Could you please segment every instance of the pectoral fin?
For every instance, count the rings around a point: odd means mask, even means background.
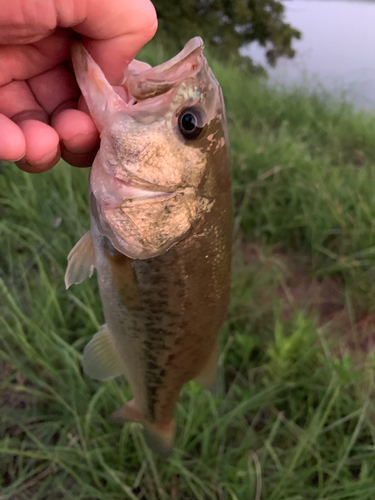
[[[72,284],[79,284],[87,278],[92,276],[95,266],[95,252],[92,238],[91,231],[88,231],[76,244],[68,255],[68,264],[65,276],[65,285],[67,290]]]
[[[141,411],[137,407],[134,399],[114,412],[111,416],[111,420],[115,422],[132,422],[141,423],[144,427],[144,436],[146,443],[151,450],[162,459],[166,459],[171,454],[173,447],[175,431],[175,424],[173,420],[165,425],[161,425],[157,423],[152,423],[145,419]]]
[[[96,333],[87,345],[85,346],[82,363],[84,371],[91,378],[102,381],[110,380],[124,373],[124,366],[118,354],[114,345],[112,336],[106,324],[103,326],[100,331]]]
[[[198,383],[211,392],[214,393],[216,392],[217,367],[217,345],[215,347],[207,360],[205,365],[200,373],[195,377],[194,381]]]

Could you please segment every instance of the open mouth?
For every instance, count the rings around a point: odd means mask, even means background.
[[[144,101],[166,94],[169,90],[178,85],[189,75],[191,75],[199,69],[202,55],[203,43],[200,37],[195,37],[188,42],[179,54],[168,61],[157,66],[153,67],[144,62],[133,60],[125,70],[122,84],[118,86],[113,86],[112,89],[121,99],[130,112],[132,107],[138,104],[142,109]],[[74,50],[75,55],[73,59],[91,59],[81,46]],[[99,80],[105,76],[96,70],[96,75],[91,74],[89,77]],[[108,82],[105,84],[110,88]],[[94,68],[91,68],[92,73]]]
[[[171,89],[182,82],[188,76],[190,76],[199,69],[201,62],[203,46],[203,42],[200,37],[195,37],[188,42],[179,54],[168,61],[155,67],[150,66],[138,61],[134,61],[130,64],[125,73],[124,84],[124,89],[127,96],[126,102],[131,105],[138,101],[142,101],[159,96],[166,93]]]
[[[81,44],[75,44],[72,49],[72,60],[78,82],[86,101],[91,114],[100,132],[105,130],[112,116],[121,111],[125,115],[140,117],[164,115],[170,105],[170,92],[188,77],[193,77],[199,70],[204,60],[203,53],[203,42],[198,36],[188,42],[180,53],[168,61],[152,68],[148,64],[133,60],[125,71],[122,85],[114,88],[109,84],[101,70]],[[91,174],[91,189],[99,205],[116,208],[125,201],[132,200],[151,199],[174,196],[170,187],[150,183],[126,170],[125,164],[119,172],[117,166],[105,165],[104,151],[100,150],[94,162]]]

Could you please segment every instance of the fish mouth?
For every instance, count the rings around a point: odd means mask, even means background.
[[[145,125],[168,111],[176,88],[187,79],[199,78],[199,72],[206,69],[207,64],[203,55],[203,41],[198,36],[189,41],[180,53],[168,61],[153,68],[138,62],[131,63],[125,71],[122,86],[114,88],[110,85],[100,69],[81,45],[76,45],[72,52],[72,57],[78,82],[88,105],[91,114],[101,134],[101,146],[92,166],[90,181],[90,196],[91,214],[97,225],[99,232],[110,240],[113,246],[121,253],[133,259],[147,259],[160,255],[169,249],[188,234],[198,214],[209,209],[209,203],[205,201],[200,211],[197,201],[196,188],[185,186],[181,176],[162,178],[147,173],[144,169],[135,168],[132,162],[138,161],[134,156],[129,158],[129,165],[125,154],[118,155],[116,149],[121,146],[126,120],[134,120]],[[113,117],[123,117],[116,129]],[[117,144],[114,138],[120,139]]]
[[[139,61],[132,61],[125,71],[122,86],[118,87],[110,87],[107,81],[106,84],[111,91],[115,103],[129,118],[139,113],[149,115],[169,106],[170,98],[170,91],[177,86],[188,77],[193,78],[195,73],[199,71],[204,63],[203,49],[204,45],[201,37],[195,37],[186,43],[183,49],[173,58],[155,67]],[[179,190],[179,186],[175,185],[170,186],[157,185],[142,178],[138,178],[132,170],[123,164],[114,165],[108,162],[104,152],[100,149],[94,162],[90,181],[93,194],[100,206],[118,207],[125,201],[132,199],[140,199],[169,198],[174,195],[175,189]],[[90,55],[86,54],[87,60],[90,60]]]
[[[174,193],[169,191],[159,191],[156,187],[143,185],[143,187],[135,185],[120,178],[113,174],[113,181],[119,192],[120,192],[124,195],[122,199],[123,202],[131,200],[145,200],[157,198],[161,198],[166,199],[174,195]]]
[[[199,70],[203,61],[203,53],[204,45],[201,37],[195,37],[187,42],[182,50],[176,56],[165,62],[157,66],[153,67],[147,63],[136,60],[131,61],[129,65],[124,72],[122,84],[112,88],[121,99],[127,108],[127,112],[131,113],[133,107],[142,108],[145,101],[165,94],[170,90],[181,83],[187,76],[191,76]]]
[[[191,76],[199,70],[204,60],[203,53],[204,46],[203,41],[200,37],[195,37],[187,42],[182,50],[174,57],[158,66],[145,68],[144,63],[139,63],[137,60],[135,65],[131,63],[125,72],[123,88],[129,105],[135,104],[139,104],[143,101],[166,93],[171,89],[181,83],[187,76]]]

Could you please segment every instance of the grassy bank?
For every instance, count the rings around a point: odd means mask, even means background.
[[[88,228],[87,171],[61,165],[42,175],[34,176],[21,172],[11,165],[3,165],[0,177],[0,371],[0,499],[142,499],[293,500],[340,499],[373,500],[375,488],[373,373],[375,363],[371,350],[375,336],[374,287],[375,234],[371,224],[375,214],[375,121],[373,116],[355,113],[349,106],[299,91],[275,92],[235,68],[224,67],[212,61],[212,67],[223,88],[226,101],[233,153],[233,180],[235,212],[234,270],[231,310],[221,336],[221,396],[215,398],[192,383],[185,388],[176,409],[177,433],[176,450],[168,463],[159,462],[145,447],[138,425],[133,424],[120,428],[108,422],[107,416],[131,396],[125,379],[100,384],[82,375],[80,365],[82,349],[103,321],[95,278],[65,292],[63,281],[67,253]],[[162,54],[144,53],[154,63]]]

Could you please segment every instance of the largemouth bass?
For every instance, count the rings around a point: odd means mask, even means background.
[[[124,83],[118,90],[110,86],[97,64],[79,43],[74,46],[72,57],[76,77],[91,114],[101,133],[101,146],[93,163],[90,179],[91,230],[78,242],[69,255],[65,282],[67,287],[90,276],[96,268],[106,323],[84,349],[83,369],[91,377],[102,381],[126,374],[134,399],[112,414],[115,419],[142,423],[148,445],[161,456],[168,456],[173,446],[175,430],[173,411],[181,389],[191,379],[210,389],[216,379],[217,337],[227,313],[230,284],[232,220],[229,148],[224,103],[220,87],[204,57],[202,40],[198,37],[189,41],[181,52],[169,61],[154,68],[134,60],[125,72]]]

